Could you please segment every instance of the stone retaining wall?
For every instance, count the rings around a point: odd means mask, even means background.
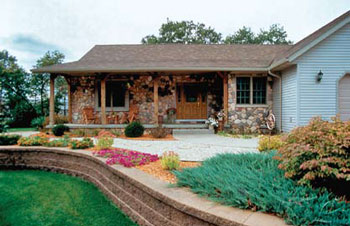
[[[90,152],[75,150],[76,151],[61,148],[28,147],[9,146],[5,147],[0,147],[0,169],[37,169],[63,173],[80,177],[94,184],[118,206],[123,212],[140,225],[192,225],[285,225],[281,219],[276,217],[264,214],[222,206],[199,198],[194,194],[179,188],[169,188],[167,183],[157,180],[150,176],[134,168],[127,168],[119,166],[110,166],[104,163],[105,159],[93,157]]]

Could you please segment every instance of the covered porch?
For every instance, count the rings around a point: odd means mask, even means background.
[[[93,48],[78,61],[50,66],[32,70],[36,73],[50,73],[50,126],[54,125],[54,85],[56,76],[64,76],[68,84],[68,112],[69,124],[88,128],[92,126],[117,128],[136,120],[149,127],[160,125],[171,126],[182,124],[190,126],[198,124],[202,125],[209,116],[214,115],[221,111],[225,114],[224,121],[227,126],[237,131],[256,133],[265,123],[265,114],[274,107],[278,110],[281,103],[281,97],[273,107],[273,91],[277,97],[281,90],[280,76],[269,73],[269,66],[277,53],[286,49],[284,46],[252,45],[177,45],[98,45]]]
[[[65,77],[68,85],[68,126],[72,128],[123,128],[130,122],[137,120],[144,124],[146,128],[153,128],[160,124],[167,128],[177,129],[178,128],[207,128],[205,121],[210,115],[214,115],[221,110],[228,116],[228,72],[206,72],[190,71],[188,72],[162,72],[106,73],[101,72],[87,73],[51,73],[50,80],[50,126],[53,126],[55,121],[54,106],[55,93],[54,86],[56,77],[60,75]]]

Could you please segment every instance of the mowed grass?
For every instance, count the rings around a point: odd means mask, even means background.
[[[33,131],[37,131],[36,128],[9,128],[7,132],[22,132]]]
[[[126,216],[93,185],[78,178],[49,172],[25,170],[26,171],[0,171],[0,226],[15,226],[70,225],[79,225],[84,226],[101,225],[105,226],[110,225],[119,225],[124,226],[133,225],[137,225]]]

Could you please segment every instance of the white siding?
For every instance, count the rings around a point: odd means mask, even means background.
[[[282,131],[284,132],[288,132],[297,126],[297,66],[293,66],[283,71],[282,72]]]
[[[277,78],[273,78],[273,94],[272,92],[273,98],[273,112],[276,118],[276,127],[279,131],[281,130],[280,123],[281,114],[280,101],[280,79]]]
[[[338,103],[338,107],[339,111],[338,112],[341,120],[346,121],[346,120],[350,120],[350,74],[349,74],[345,76],[339,81]]]
[[[321,116],[325,119],[328,120],[337,114],[337,107],[338,85],[339,80],[346,72],[350,72],[350,25],[349,23],[336,32],[303,55],[296,61],[298,65],[299,104],[298,119],[299,125],[306,125],[313,116]],[[320,69],[323,73],[323,78],[321,82],[316,82],[316,76]]]

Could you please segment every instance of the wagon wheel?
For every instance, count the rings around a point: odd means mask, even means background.
[[[274,114],[272,113],[270,113],[266,119],[266,124],[267,128],[271,131],[275,128],[275,124],[276,120]]]

